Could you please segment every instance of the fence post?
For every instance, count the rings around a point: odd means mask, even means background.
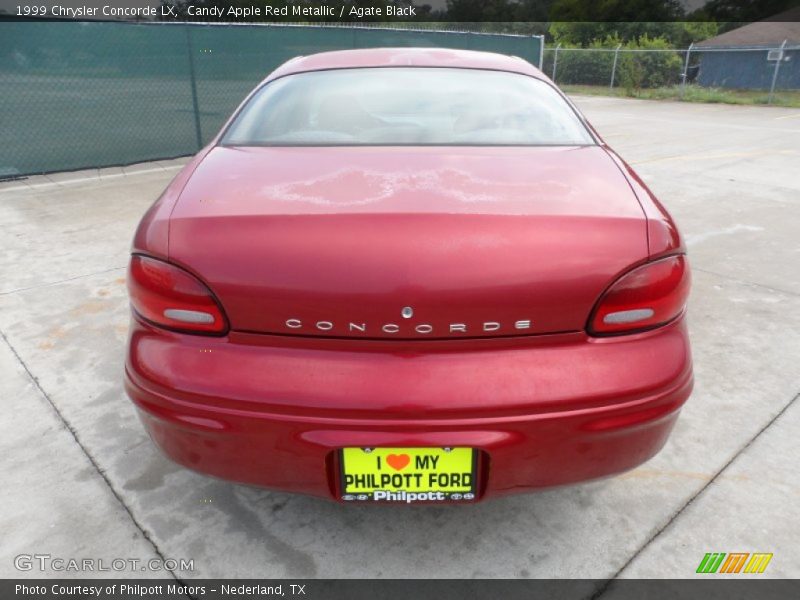
[[[544,43],[544,35],[539,35],[534,37],[538,38],[539,48],[539,56],[538,67],[541,72],[543,65]]]
[[[195,129],[198,150],[203,147],[202,138],[197,91],[194,58],[194,51],[191,30],[191,25],[185,25],[186,38],[187,44],[187,50],[189,61],[190,82],[193,106]]]
[[[784,48],[788,40],[784,40],[781,45],[778,58],[776,61],[775,69],[774,69],[768,100],[768,104],[772,103],[773,96],[781,62],[783,58]]]
[[[688,73],[688,69],[690,56],[693,46],[693,41],[687,50],[686,55],[682,76],[680,94],[680,98],[682,99],[684,95],[686,82]]]
[[[561,44],[559,43],[556,47],[554,53],[554,62],[553,66],[552,79],[554,83],[556,82],[557,62],[558,56],[558,52]]]
[[[614,82],[617,65],[619,51],[621,47],[620,43],[615,50],[614,55],[612,70],[611,78],[610,83],[609,90],[613,89]]]

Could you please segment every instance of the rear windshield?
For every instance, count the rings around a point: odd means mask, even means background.
[[[546,83],[522,74],[474,69],[389,67],[329,70],[295,74],[278,79],[266,85],[253,96],[231,125],[221,141],[227,145],[314,146],[345,145],[587,145],[595,142],[575,113],[559,94]]]

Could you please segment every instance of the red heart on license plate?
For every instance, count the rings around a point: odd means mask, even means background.
[[[386,457],[386,461],[389,466],[398,471],[403,469],[410,463],[410,459],[409,455],[405,454],[395,455],[397,454],[390,454]]]

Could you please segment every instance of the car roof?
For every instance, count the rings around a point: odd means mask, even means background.
[[[373,48],[367,49],[333,51],[298,57],[290,60],[279,67],[268,76],[265,81],[269,81],[289,74],[312,71],[336,69],[378,67],[443,67],[497,70],[523,74],[543,79],[547,79],[540,70],[519,57],[487,52],[441,48]]]

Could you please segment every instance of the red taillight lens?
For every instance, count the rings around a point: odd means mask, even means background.
[[[176,330],[193,333],[225,334],[228,327],[223,311],[208,288],[191,274],[167,262],[139,255],[133,255],[128,269],[127,282],[130,299],[134,311],[152,323]]]
[[[595,335],[619,334],[650,329],[666,323],[678,316],[684,309],[688,298],[690,285],[690,272],[685,256],[681,255],[666,258],[637,267],[620,277],[603,295],[597,304],[589,321],[589,333]]]

